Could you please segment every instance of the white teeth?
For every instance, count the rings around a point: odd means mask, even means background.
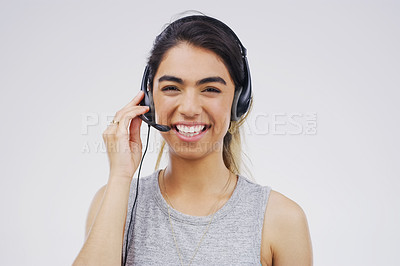
[[[179,131],[181,133],[187,136],[191,137],[191,136],[199,134],[205,127],[205,125],[188,126],[182,125],[176,125],[176,127]]]

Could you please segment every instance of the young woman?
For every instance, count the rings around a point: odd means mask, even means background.
[[[312,265],[312,247],[306,217],[301,207],[291,200],[267,186],[261,186],[240,175],[240,127],[247,115],[251,99],[251,83],[246,56],[246,51],[235,34],[225,24],[211,17],[197,15],[182,18],[172,23],[156,38],[146,70],[144,81],[151,107],[143,106],[144,91],[140,91],[136,97],[116,114],[112,123],[103,134],[109,156],[110,172],[108,183],[98,191],[94,198],[88,214],[86,229],[86,240],[73,265],[199,265],[284,265],[307,266]],[[170,131],[160,132],[168,147],[168,162],[166,168],[155,172],[149,176],[140,178],[139,192],[136,190],[138,179],[131,179],[139,166],[142,150],[140,135],[141,117],[147,113],[153,113],[155,122],[150,114],[143,118],[148,123],[168,126]]]

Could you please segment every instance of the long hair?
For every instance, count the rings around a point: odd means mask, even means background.
[[[222,23],[204,15],[198,15],[194,16],[189,16],[181,18],[173,22],[159,35],[156,38],[148,60],[149,72],[149,87],[152,91],[154,77],[162,60],[167,51],[181,43],[185,43],[212,51],[221,58],[229,73],[235,85],[235,90],[244,85],[245,74],[242,54],[236,38],[231,34],[226,25]],[[251,101],[249,110],[237,121],[231,121],[228,131],[224,137],[223,142],[223,160],[226,167],[235,174],[241,173],[242,157],[242,150],[241,127],[250,111],[252,103]],[[162,156],[165,145],[165,141],[163,139],[155,168],[158,169]]]

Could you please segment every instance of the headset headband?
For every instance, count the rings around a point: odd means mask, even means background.
[[[247,59],[247,49],[243,45],[235,33],[224,23],[212,17],[201,15],[193,15],[191,16],[183,17],[173,22],[169,25],[156,37],[156,41],[167,31],[172,27],[178,23],[183,23],[193,21],[203,21],[211,23],[211,24],[220,28],[225,32],[232,36],[240,49],[241,55],[242,55],[244,76],[243,84],[239,87],[235,87],[235,93],[232,105],[231,114],[231,121],[238,121],[242,115],[244,115],[249,109],[252,96],[252,88],[250,72]],[[149,77],[149,67],[147,64],[142,79],[141,90],[143,90],[145,95],[140,105],[145,105],[150,107],[150,110],[141,117],[148,123],[155,124],[155,112],[152,94],[148,89]]]

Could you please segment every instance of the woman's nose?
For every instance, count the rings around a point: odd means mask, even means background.
[[[185,91],[187,92],[183,93],[181,98],[179,104],[178,110],[181,115],[188,117],[194,117],[200,115],[202,108],[201,104],[200,95],[198,95],[194,92],[192,91]]]

